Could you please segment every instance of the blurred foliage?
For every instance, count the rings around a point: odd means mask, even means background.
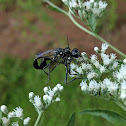
[[[0,8],[4,9],[5,10],[12,10],[14,9],[26,11],[35,12],[35,14],[39,15],[42,15],[42,18],[43,19],[47,21],[50,21],[49,16],[45,13],[42,12],[41,8],[43,8],[42,5],[43,4],[41,0],[10,0],[12,1],[8,0],[0,0]],[[117,15],[116,11],[117,7],[117,0],[107,0],[108,6],[108,11],[107,9],[105,13],[102,17],[98,22],[97,25],[97,32],[100,32],[102,30],[104,32],[112,31],[115,28],[117,20]],[[55,1],[56,0],[51,0],[53,3],[62,8],[66,9],[66,7],[61,0]],[[36,15],[29,15],[30,19],[28,19],[34,21],[32,20],[36,19]],[[44,6],[46,5],[44,2]],[[41,17],[41,16],[38,16],[40,17]]]
[[[116,27],[117,19],[117,11],[116,13],[117,5],[117,0],[110,0],[112,1],[108,0],[107,1],[108,5],[107,8],[109,9],[105,10],[105,12],[102,17],[101,17],[97,23],[97,27],[96,32],[101,32],[101,31],[105,33],[109,31],[115,30],[113,29]]]
[[[15,107],[19,106],[23,108],[25,117],[29,116],[32,118],[30,124],[30,126],[34,126],[33,125],[37,117],[37,114],[33,106],[29,101],[28,96],[29,92],[33,91],[36,95],[43,96],[43,87],[48,86],[54,87],[57,83],[59,83],[63,84],[64,88],[64,90],[61,96],[61,101],[56,103],[51,104],[51,105],[45,112],[44,125],[49,126],[63,126],[67,123],[70,116],[73,112],[74,111],[77,113],[81,110],[85,108],[102,108],[111,109],[120,112],[124,115],[124,111],[112,102],[110,101],[106,101],[99,99],[96,98],[83,93],[80,89],[79,84],[81,80],[77,80],[69,84],[64,84],[65,74],[65,68],[63,65],[59,65],[51,74],[52,83],[46,84],[48,78],[46,74],[43,71],[34,69],[32,65],[33,61],[32,57],[26,60],[22,60],[18,58],[10,56],[6,56],[1,54],[0,67],[0,98],[0,105],[4,104],[8,106],[9,111],[12,111]],[[76,118],[75,125],[81,126],[85,125],[86,126],[112,126],[112,125],[102,118],[85,115],[76,115]]]

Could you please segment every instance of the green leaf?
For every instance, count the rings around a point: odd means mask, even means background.
[[[93,31],[95,31],[96,25],[96,18],[94,14],[92,13],[89,18],[88,21],[88,23],[90,27]]]
[[[93,110],[95,109],[91,110],[84,110],[79,113],[80,114],[88,114],[98,116],[100,116],[104,118],[111,123],[117,125],[122,125],[123,123],[123,126],[126,122],[126,118],[123,116],[113,111],[107,110],[97,109]]]
[[[74,126],[75,118],[75,112],[74,112],[71,117],[66,126]]]
[[[54,11],[60,13],[64,13],[58,9],[54,7],[50,6],[47,5],[48,8]]]

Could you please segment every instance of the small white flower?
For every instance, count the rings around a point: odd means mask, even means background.
[[[124,58],[123,63],[126,64],[126,59],[125,60]]]
[[[92,55],[91,56],[91,62],[95,62],[97,60],[97,56],[94,54]]]
[[[59,89],[55,86],[53,89],[53,91],[55,94],[58,90]]]
[[[100,82],[101,91],[103,91],[107,89],[107,85],[104,83]]]
[[[112,82],[108,87],[108,91],[113,94],[114,93],[116,93],[118,88],[118,84],[116,82]]]
[[[87,60],[87,56],[86,52],[82,52],[81,55],[84,60]]]
[[[78,74],[83,74],[83,71],[81,67],[77,67],[76,72],[80,73]]]
[[[70,66],[71,69],[76,69],[77,65],[73,63],[71,63]]]
[[[121,83],[121,90],[126,91],[126,81],[124,79]]]
[[[85,63],[81,63],[82,69],[85,70],[87,69],[87,64]]]
[[[100,65],[100,71],[101,73],[105,72],[106,68],[104,66]]]
[[[87,91],[88,87],[87,83],[85,83],[87,82],[82,80],[81,84],[80,82],[81,90],[83,91]]]
[[[46,103],[50,104],[52,100],[52,97],[48,95],[44,95],[43,97],[43,101]]]
[[[124,100],[126,99],[126,91],[121,91],[120,97],[123,101]]]
[[[8,112],[7,106],[3,105],[1,107],[1,111],[5,114],[9,113]]]
[[[110,56],[110,60],[113,61],[115,60],[117,56],[116,55],[116,54],[111,53]]]
[[[59,89],[60,92],[62,92],[64,88],[62,85]]]
[[[34,99],[34,105],[38,107],[40,110],[43,106],[43,103],[41,101],[41,97],[37,96],[35,96]]]
[[[96,73],[93,71],[92,71],[88,73],[87,76],[88,80],[93,79],[91,78],[97,77],[97,73]]]
[[[60,100],[60,98],[58,97],[54,100],[57,102],[61,101]]]
[[[101,10],[98,8],[92,8],[92,12],[97,16],[100,16]],[[100,51],[96,53],[98,53],[101,51],[99,50]]]
[[[91,64],[87,64],[87,68],[88,70],[92,70],[92,65]]]
[[[16,107],[14,110],[16,117],[21,118],[19,119],[23,119],[23,115],[24,117],[23,113],[23,109],[20,107]]]
[[[93,91],[98,92],[98,91],[100,88],[100,84],[95,81],[96,80],[91,80],[89,83],[89,88],[88,86],[89,91]]]
[[[99,1],[99,9],[105,9],[106,8],[108,4],[105,2]]]
[[[118,80],[119,82],[123,80],[124,79],[126,79],[126,65],[122,64],[120,69],[118,70],[120,71],[116,71],[114,74],[114,75]]]
[[[109,65],[110,63],[109,55],[107,54],[101,53],[101,57],[103,61],[104,65]]]
[[[71,2],[69,2],[69,4],[70,8],[74,8],[78,7],[78,5],[76,1],[75,0],[71,0]]]
[[[105,53],[106,49],[108,49],[108,44],[104,43],[102,45],[101,52]]]
[[[91,9],[91,5],[89,1],[83,3],[83,7],[86,8],[87,12],[88,11]]]
[[[12,118],[17,116],[16,115],[14,111],[8,113],[8,118]]]
[[[94,51],[97,53],[101,52],[100,51],[98,47],[94,47]]]
[[[10,120],[8,118],[4,117],[2,117],[2,123],[4,126],[8,126],[10,124]]]
[[[57,84],[56,86],[61,93],[64,88],[61,84]]]
[[[60,84],[57,84],[56,87],[59,88],[63,85]]]
[[[34,95],[35,97],[34,92],[30,92],[29,94],[29,98],[30,100],[34,99]]]
[[[18,121],[16,122],[12,122],[12,124],[11,122],[12,126],[19,126]]]
[[[93,3],[94,1],[95,0],[90,0],[90,3]]]
[[[99,61],[96,61],[93,63],[97,69],[98,68],[100,67]]]
[[[67,4],[68,6],[68,0],[62,0],[66,6]]]
[[[97,8],[98,7],[98,3],[96,2],[94,2],[94,8]]]
[[[102,84],[106,86],[103,87],[109,88],[109,85],[113,84],[112,83],[112,81],[110,79],[106,78],[104,79]]]
[[[44,90],[45,95],[47,93],[49,89],[47,88],[49,87],[44,87],[43,92]]]
[[[112,68],[112,69],[116,69],[118,66],[118,62],[114,62]]]
[[[30,123],[31,118],[29,117],[28,117],[24,119],[23,123],[24,125],[28,125],[29,121]]]

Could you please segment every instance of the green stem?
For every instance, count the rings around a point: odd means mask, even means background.
[[[76,22],[76,21],[70,13],[69,15],[68,15],[72,22],[78,27],[89,34],[95,37],[96,38],[97,38],[101,41],[109,45],[110,48],[112,49],[125,58],[126,58],[126,55],[116,48],[109,43],[98,35],[98,34],[92,32],[88,30]]]
[[[113,46],[105,40],[99,36],[99,35],[95,33],[90,31],[82,26],[78,23],[76,21],[73,17],[70,12],[67,12],[62,9],[58,7],[48,0],[44,0],[42,1],[46,2],[53,7],[57,9],[61,12],[63,13],[70,18],[73,23],[82,30],[95,37],[96,38],[97,38],[101,41],[109,45],[109,47],[125,58],[126,58],[126,55],[122,52]]]
[[[126,107],[119,101],[116,99],[112,99],[114,102],[124,110],[126,111]]]
[[[34,126],[38,126],[39,122],[42,121],[43,121],[44,112],[42,110],[40,113],[39,111],[38,117],[34,125]],[[42,126],[42,124],[40,125]],[[41,121],[41,119],[42,119],[42,120]]]
[[[68,12],[64,11],[64,10],[58,7],[54,4],[48,0],[43,0],[43,2],[45,2],[49,4],[51,6],[57,9],[63,13],[64,14],[68,16]]]

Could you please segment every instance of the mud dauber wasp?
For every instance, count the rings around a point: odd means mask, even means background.
[[[64,48],[58,48],[46,51],[40,54],[36,55],[36,59],[35,57],[33,64],[34,68],[42,70],[48,75],[48,81],[50,78],[50,73],[60,64],[64,64],[66,69],[65,84],[69,83],[76,79],[77,79],[79,78],[74,78],[68,82],[67,83],[68,74],[72,75],[74,75],[70,73],[70,64],[71,62],[75,62],[77,63],[76,59],[80,57],[82,57],[79,50],[76,48],[75,48],[71,51],[69,47],[68,38],[67,36],[67,41],[68,47]],[[40,65],[38,65],[38,59],[41,59],[41,61]],[[45,71],[45,69],[47,69],[48,67],[48,72]],[[52,64],[53,66],[51,69]],[[48,61],[49,63],[46,62]]]

